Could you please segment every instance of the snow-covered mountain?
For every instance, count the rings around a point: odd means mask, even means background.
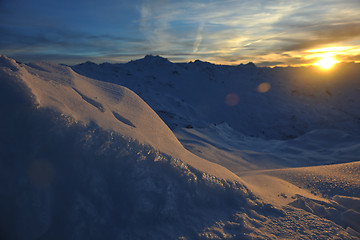
[[[73,70],[85,76],[104,81],[116,83],[127,87],[135,92],[147,102],[172,129],[190,125],[196,127],[206,127],[210,124],[218,124],[226,122],[229,126],[248,136],[258,136],[273,139],[280,139],[293,138],[315,129],[323,128],[339,129],[359,133],[360,117],[360,101],[358,97],[360,90],[359,76],[360,70],[358,64],[344,64],[333,71],[329,73],[313,68],[258,68],[253,64],[234,66],[224,66],[198,61],[187,63],[172,63],[162,57],[149,55],[142,59],[123,64],[102,64],[98,65],[89,62],[71,67]]]
[[[360,173],[360,128],[359,67],[355,65],[344,65],[332,76],[306,68],[284,68],[278,69],[258,68],[252,64],[236,66],[221,66],[199,61],[177,64],[155,55],[124,64],[95,64],[89,62],[71,67],[46,63],[23,64],[2,55],[0,61],[0,235],[1,239],[313,239],[356,239],[359,233]]]
[[[236,66],[215,65],[207,62],[173,63],[162,57],[149,55],[144,58],[124,64],[95,64],[89,62],[71,67],[73,70],[88,77],[125,86],[132,90],[148,103],[172,130],[185,147],[196,154],[224,165],[224,156],[220,161],[216,154],[207,154],[209,148],[201,149],[203,144],[222,148],[228,148],[239,157],[250,159],[239,168],[231,169],[234,172],[261,167],[284,167],[305,166],[357,161],[360,153],[358,147],[360,131],[360,64],[340,64],[329,73],[312,67],[302,68],[258,68],[252,63]],[[309,139],[319,139],[315,145],[305,143]],[[263,162],[245,168],[249,161]],[[336,146],[337,142],[342,142],[343,151]],[[259,155],[246,150],[267,153]],[[233,162],[233,155],[229,161]],[[202,143],[196,144],[199,139]]]

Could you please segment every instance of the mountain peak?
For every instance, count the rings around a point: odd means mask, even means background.
[[[87,61],[78,65],[86,65],[91,66],[98,65],[96,63],[89,61]]]
[[[246,64],[241,63],[239,66],[242,67],[252,68],[256,68],[257,67],[253,62],[249,62]]]
[[[144,58],[132,61],[129,62],[132,63],[145,63],[150,64],[167,64],[172,63],[166,58],[162,57],[158,55],[154,55],[148,54],[150,55],[146,55]]]

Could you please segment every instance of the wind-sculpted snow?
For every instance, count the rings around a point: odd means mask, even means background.
[[[0,60],[0,233],[0,239],[198,239],[304,239],[313,237],[319,239],[356,239],[354,230],[346,230],[341,226],[354,212],[344,212],[344,220],[335,223],[298,207],[281,207],[265,203],[248,188],[242,179],[223,167],[200,158],[186,151],[162,121],[141,99],[128,89],[116,85],[99,82],[77,74],[67,67],[51,64],[39,63],[28,66],[2,56]],[[350,200],[338,196],[338,201],[350,206]]]
[[[41,111],[23,106],[30,115],[22,113],[20,118],[15,111],[6,113],[9,118],[2,119],[1,125],[6,131],[1,136],[2,149],[1,154],[1,177],[0,226],[2,239],[164,239],[211,239],[215,236],[225,239],[236,237],[251,239],[255,236],[267,239],[277,239],[276,235],[295,236],[297,222],[284,212],[260,201],[241,184],[220,179],[194,169],[180,160],[160,153],[149,146],[143,145],[110,131],[105,131],[94,125],[85,127],[64,116],[60,116],[50,111]],[[327,238],[332,234],[351,239],[350,235],[334,224],[326,223],[329,228],[326,232],[320,230],[324,225],[312,226]],[[288,219],[290,228],[283,232],[275,222],[279,217]]]
[[[73,88],[73,90],[77,93],[87,102],[95,107],[101,112],[105,112],[105,110],[102,104],[98,102],[97,101],[87,97],[87,96],[82,94],[82,93],[77,90]]]
[[[196,233],[196,229],[200,231],[202,227],[223,216],[218,211],[225,213],[231,209],[248,206],[253,201],[252,207],[263,206],[242,184],[221,179],[199,171],[180,160],[161,153],[150,146],[139,143],[114,131],[106,131],[91,122],[88,126],[78,123],[71,117],[57,113],[50,109],[37,109],[31,92],[22,81],[15,82],[4,73],[7,69],[1,69],[0,95],[1,113],[1,148],[0,155],[1,173],[0,230],[2,239],[98,239],[134,239],[147,237],[150,232],[153,239],[168,239]],[[204,210],[209,212],[209,219],[205,220],[199,217]],[[199,225],[193,230],[193,224]]]
[[[65,115],[57,113],[50,109],[38,109],[34,104],[36,100],[24,83],[19,82],[15,83],[2,72],[0,85],[1,135],[0,169],[1,173],[0,229],[2,239],[144,239],[175,239],[182,236],[193,238],[205,227],[229,215],[235,209],[257,209],[261,211],[280,211],[260,202],[241,183],[218,178],[194,168],[180,160],[159,152],[148,145],[141,144],[114,131],[106,131],[92,123],[86,126]]]
[[[136,126],[131,123],[131,121],[130,121],[116,112],[113,111],[112,114],[113,112],[114,117],[120,121],[121,122],[135,128]]]
[[[8,64],[19,70],[4,75],[4,77],[16,78],[18,81],[22,81],[29,88],[35,99],[36,104],[41,108],[47,108],[71,117],[76,121],[86,125],[92,122],[107,130],[113,130],[138,141],[143,144],[148,144],[161,152],[165,153],[174,157],[179,158],[197,169],[228,180],[234,180],[241,181],[236,175],[221,166],[212,163],[200,158],[184,149],[173,133],[152,109],[138,96],[133,92],[128,89],[118,85],[94,80],[77,74],[68,67],[54,64],[42,63],[31,64],[28,66],[23,64],[18,64],[11,59],[7,59]],[[36,69],[30,66],[37,66]]]

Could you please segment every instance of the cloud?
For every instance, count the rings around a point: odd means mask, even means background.
[[[132,56],[141,56],[147,54],[159,54],[177,61],[185,61],[199,59],[221,63],[235,63],[253,61],[257,63],[268,64],[302,61],[306,49],[321,47],[327,44],[358,44],[360,36],[360,21],[358,0],[339,1],[335,0],[304,1],[264,0],[229,0],[225,1],[217,0],[206,1],[194,0],[175,1],[167,0],[141,0],[135,1],[125,0],[119,5],[116,0],[111,0],[111,7],[102,7],[97,3],[87,5],[85,10],[79,2],[70,5],[58,3],[61,9],[53,9],[51,1],[39,0],[40,6],[23,0],[0,0],[0,5],[5,3],[6,9],[0,6],[0,52],[7,53],[42,56],[54,58],[56,54],[60,56],[80,56],[119,61],[126,61]]]
[[[160,47],[167,46],[172,42],[167,41],[171,39],[171,35],[168,34],[169,25],[168,23],[171,18],[171,12],[168,12],[169,8],[167,7],[168,1],[166,0],[153,0],[155,1],[144,0],[138,8],[140,13],[140,29],[144,35],[145,38],[152,47],[156,49]]]
[[[300,51],[308,49],[320,47],[329,44],[339,44],[360,37],[360,18],[359,14],[360,6],[358,0],[340,1],[331,0],[329,1],[320,0],[313,2],[300,2],[300,4],[273,24],[273,31],[280,33],[280,34],[272,39],[275,44],[273,49],[278,52],[285,51]]]
[[[193,53],[196,53],[198,50],[202,40],[202,32],[205,24],[204,23],[203,21],[199,26],[197,31],[197,35],[195,40],[193,49]]]
[[[338,59],[342,61],[356,62],[360,62],[360,54],[356,54],[358,55],[343,55],[337,56]]]
[[[360,22],[355,23],[332,25],[322,25],[312,26],[311,30],[307,31],[303,38],[292,38],[276,39],[286,45],[279,49],[283,51],[293,51],[311,49],[323,46],[329,44],[337,43],[350,40],[357,38],[360,38]]]
[[[127,36],[105,35],[94,35],[82,32],[76,32],[72,30],[56,29],[48,29],[48,31],[30,32],[22,31],[18,31],[0,26],[0,35],[3,36],[0,40],[0,52],[15,58],[21,61],[31,61],[31,56],[33,56],[33,60],[55,61],[57,55],[57,59],[62,63],[73,62],[77,59],[94,59],[101,57],[108,56],[116,52],[130,55],[149,50],[143,46],[145,46],[143,39],[137,37]]]

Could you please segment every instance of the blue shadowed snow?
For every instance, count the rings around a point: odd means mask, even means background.
[[[359,103],[357,65],[345,65],[331,78],[319,75],[312,69],[278,69],[258,68],[252,64],[236,66],[219,66],[199,61],[187,64],[174,64],[163,58],[151,56],[125,64],[100,64],[87,63],[73,67],[81,76],[65,66],[43,63],[21,64],[1,55],[0,65],[0,239],[275,239],[282,238],[355,239],[359,231],[358,217],[359,191],[359,109],[353,107]],[[173,130],[183,145],[195,155],[186,151],[159,117],[135,93],[117,84],[126,85],[145,100]],[[313,76],[319,77],[319,82],[313,82]],[[341,84],[337,80],[341,76],[345,78]],[[84,75],[101,80],[88,79]]]

